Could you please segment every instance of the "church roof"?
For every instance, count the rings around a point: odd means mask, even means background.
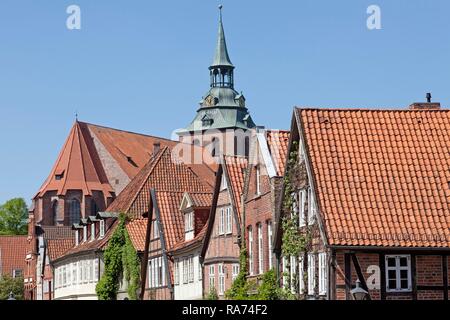
[[[84,194],[89,195],[94,191],[103,191],[106,197],[112,192],[120,193],[113,188],[114,182],[112,177],[108,177],[108,171],[120,171],[130,180],[141,170],[153,155],[153,150],[158,143],[161,149],[166,146],[173,148],[178,142],[162,138],[115,129],[87,123],[76,121],[72,128],[66,141],[50,174],[38,192],[37,196],[42,196],[48,191],[57,191],[58,194],[63,195],[69,190],[82,190]]]
[[[220,16],[219,23],[218,36],[216,50],[213,62],[211,66],[212,67],[220,66],[224,66],[233,67],[233,65],[229,57],[226,42],[224,30],[222,20],[222,14],[221,10],[222,8],[220,5]]]
[[[48,178],[39,190],[38,195],[42,196],[48,191],[56,191],[60,195],[65,195],[68,190],[82,190],[84,194],[92,195],[92,190],[103,191],[106,196],[113,192],[113,190],[109,183],[101,162],[90,135],[86,124],[76,121],[70,132],[68,137]]]

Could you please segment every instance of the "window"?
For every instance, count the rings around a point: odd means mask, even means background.
[[[161,287],[166,285],[166,280],[164,274],[165,268],[165,264],[162,256],[157,258],[154,258],[150,260],[149,261],[148,267],[149,271],[148,270],[149,278],[149,287],[152,288],[156,288]]]
[[[263,273],[263,264],[264,262],[263,257],[264,259],[263,252],[263,234],[262,225],[260,222],[257,226],[258,238],[258,273],[261,274]]]
[[[183,260],[183,283],[186,284],[188,283],[188,273],[189,271],[188,260],[189,259],[185,258]]]
[[[326,253],[319,253],[318,256],[319,267],[318,265],[319,273],[319,295],[326,295],[327,293],[327,265],[327,257]]]
[[[231,234],[232,232],[232,219],[231,208],[226,208],[226,234]]]
[[[78,246],[79,244],[79,231],[77,230],[73,231],[75,232],[75,245]]]
[[[308,254],[308,294],[310,295],[314,295],[315,291],[315,258],[314,254]]]
[[[307,194],[306,190],[300,190],[299,195],[299,227],[302,227],[306,225],[305,209],[305,205],[307,200]]]
[[[299,259],[299,293],[302,294],[304,293],[304,260],[303,256],[300,256]]]
[[[198,280],[201,281],[202,279],[203,271],[202,266],[199,259],[198,260]]]
[[[240,268],[239,264],[233,264],[232,267],[232,280],[234,283],[234,280],[238,277],[240,269]]]
[[[52,206],[53,223],[56,227],[58,220],[58,201],[56,200],[54,200]]]
[[[98,209],[97,202],[96,204],[95,200],[91,199],[91,214],[92,216],[96,216],[99,210]]]
[[[219,219],[219,229],[218,231],[219,235],[223,235],[224,233],[225,216],[225,210],[223,207],[221,210],[220,208]]]
[[[95,223],[93,223],[95,222],[91,223],[91,235],[90,240],[93,241],[95,240],[95,231],[96,233]]]
[[[193,221],[194,219],[193,212],[190,212],[185,214],[185,232],[190,232],[194,230],[194,225]]]
[[[253,261],[253,236],[252,227],[250,226],[248,230],[249,242],[249,274],[252,275],[254,274]]]
[[[17,278],[22,277],[23,273],[22,269],[14,269],[13,272],[12,276],[14,277],[12,278]]]
[[[81,211],[80,202],[76,199],[72,199],[68,201],[69,213],[69,224],[71,225],[80,221],[81,217]]]
[[[385,257],[386,271],[386,276],[387,292],[400,292],[411,291],[412,287],[411,282],[411,262],[410,255],[388,255]]]
[[[227,189],[227,182],[225,176],[222,176],[220,190],[224,190]]]
[[[85,226],[87,225],[83,226],[83,242],[86,242],[87,240],[87,226]]]
[[[261,175],[260,168],[259,166],[258,166],[256,166],[256,195],[260,195],[261,193],[260,182],[261,184],[260,178],[261,180],[260,173]]]
[[[219,276],[219,295],[223,295],[225,291],[225,273],[224,266],[223,264],[219,264],[219,272],[218,270]]]
[[[153,220],[152,222],[153,234],[153,239],[158,239],[159,237],[159,225],[157,220]]]
[[[175,259],[174,268],[174,283],[175,285],[179,285],[179,259]]]
[[[188,258],[189,272],[189,281],[190,283],[194,282],[194,261],[193,256],[191,256]]]
[[[220,150],[219,149],[220,143],[218,138],[214,137],[211,141],[211,153],[212,157],[220,156],[219,155]],[[212,119],[208,119],[208,122],[212,124],[213,120]]]
[[[72,268],[72,283],[73,285],[77,285],[78,283],[77,270],[78,272],[77,268],[77,264],[75,261],[72,265],[71,270]]]
[[[283,286],[286,290],[287,288],[288,283],[287,272],[287,257],[284,256],[282,259],[282,266],[283,274],[282,272],[283,278],[282,277],[283,285]]]
[[[209,285],[210,291],[213,288],[215,288],[215,265],[210,265],[209,268]]]
[[[105,222],[102,218],[102,220],[100,220],[99,229],[100,227],[100,238],[103,238],[105,235]]]
[[[291,292],[295,294],[296,284],[297,264],[297,258],[294,256],[290,256],[290,280]]]
[[[97,282],[98,282],[99,278],[99,259],[95,259],[94,262],[94,267],[93,265],[94,271],[94,281]]]
[[[272,250],[273,252],[272,243],[273,239],[272,228],[272,222],[270,221],[268,221],[267,226],[268,248],[268,254],[269,270],[273,268],[273,255]]]
[[[311,188],[309,190],[309,205],[308,220],[308,224],[310,225],[314,224],[314,222],[316,210],[315,198]]]

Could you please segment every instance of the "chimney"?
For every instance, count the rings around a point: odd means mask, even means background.
[[[160,142],[154,142],[153,147],[153,156],[155,156],[159,153],[161,146],[160,147]]]
[[[409,110],[440,110],[441,106],[439,102],[434,102],[436,103],[431,102],[431,97],[432,99],[431,93],[427,93],[426,96],[427,102],[418,102],[414,103],[409,106]]]

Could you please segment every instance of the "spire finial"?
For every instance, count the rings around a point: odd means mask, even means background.
[[[219,10],[219,16],[221,22],[222,20],[222,13],[223,5],[221,4],[218,6]]]
[[[75,117],[77,123],[78,121],[78,112],[76,109],[75,113]]]

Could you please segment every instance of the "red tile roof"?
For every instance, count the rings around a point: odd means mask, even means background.
[[[75,243],[74,239],[52,239],[54,240],[49,240],[47,241],[48,249],[48,254],[51,261],[53,261],[61,257],[73,247],[74,247]]]
[[[13,270],[22,270],[22,272],[26,272],[26,257],[28,245],[27,236],[0,236],[0,274],[8,274],[12,276]]]
[[[238,216],[240,217],[241,211],[241,196],[244,190],[244,186],[245,174],[248,166],[248,162],[245,157],[237,156],[224,156],[224,174],[228,176],[228,186],[231,190],[233,195]]]
[[[77,121],[72,128],[68,137],[50,174],[38,192],[37,196],[42,196],[48,191],[57,191],[58,194],[65,195],[68,190],[82,190],[85,195],[91,195],[93,190],[99,191],[103,191],[105,197],[110,195],[113,191],[109,183],[97,152],[88,130],[86,124]],[[58,174],[61,178],[59,180],[55,179]]]
[[[126,226],[127,231],[129,235],[131,241],[136,251],[143,252],[145,248],[145,243],[147,223],[148,219],[146,218],[143,218],[139,219],[135,219],[128,222]]]
[[[189,193],[189,195],[193,202],[193,206],[196,207],[210,207],[212,203],[212,193]]]
[[[288,151],[288,147],[290,136],[290,132],[281,130],[267,130],[267,138],[269,150],[271,154],[274,164],[276,167],[276,171],[278,176],[283,176],[285,171],[286,160]]]
[[[203,227],[197,235],[192,239],[188,241],[186,241],[183,239],[177,243],[171,248],[170,253],[174,254],[175,253],[180,250],[194,245],[201,245],[203,242],[203,238],[204,240],[208,227],[208,220]]]
[[[213,186],[208,182],[214,179],[214,173],[209,166],[199,164],[195,165],[195,169],[191,166],[186,165],[173,154],[169,148],[164,148],[159,152],[157,156],[146,164],[142,170],[128,185],[109,207],[107,211],[127,213],[130,218],[141,218],[143,213],[147,213],[150,196],[150,188],[154,188],[158,191],[172,192],[178,196],[178,193],[191,192],[211,192]],[[179,207],[175,208],[178,212]],[[209,179],[202,179],[206,177]]]
[[[434,247],[450,247],[450,241],[450,114],[450,110],[432,111],[296,109],[296,116],[301,122],[315,179],[320,209],[330,245],[369,246]]]

